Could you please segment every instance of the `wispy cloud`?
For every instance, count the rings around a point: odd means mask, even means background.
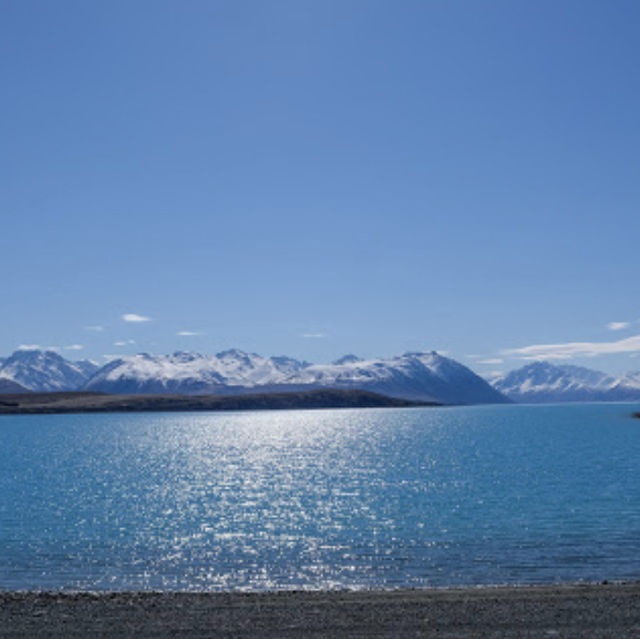
[[[85,330],[96,332],[100,332],[104,331],[105,327],[101,325],[92,325],[88,326],[84,326]]]
[[[203,334],[200,332],[194,331],[190,331],[184,330],[186,331],[180,331],[176,333],[176,335],[181,336],[199,336]]]
[[[37,344],[20,344],[17,348],[17,350],[25,350],[23,351],[30,350],[42,350],[43,348],[41,345]]]
[[[607,324],[607,328],[610,330],[615,331],[621,330],[626,328],[630,326],[630,322],[611,322]]]
[[[136,343],[135,340],[122,340],[114,342],[113,345],[118,346],[123,346],[132,345]]]
[[[53,345],[49,346],[44,346],[37,344],[20,344],[17,348],[17,350],[25,351],[32,350],[57,351],[63,350],[80,350],[84,349],[84,346],[79,344],[73,344],[62,347]]]
[[[144,316],[138,314],[132,313],[122,314],[122,320],[126,322],[131,322],[136,323],[152,321],[150,317]]]
[[[324,333],[320,332],[309,332],[307,333],[302,333],[299,337],[305,338],[318,339],[325,338],[328,336]]]
[[[505,361],[501,358],[488,358],[486,359],[481,359],[477,361],[477,363],[482,364],[490,364],[494,365],[497,364],[501,364]]]
[[[636,352],[640,351],[640,334],[620,340],[609,342],[576,342],[552,344],[540,344],[511,349],[504,349],[500,351],[502,355],[530,360],[557,359],[570,359],[574,357]]]

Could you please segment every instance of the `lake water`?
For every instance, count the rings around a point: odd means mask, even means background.
[[[576,405],[209,413],[36,416],[0,417],[0,589],[148,589],[167,590],[383,588],[640,578],[640,421],[629,418],[638,404]]]

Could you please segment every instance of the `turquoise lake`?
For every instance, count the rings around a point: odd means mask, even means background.
[[[236,590],[406,587],[640,579],[640,420],[629,417],[639,404],[576,404],[572,405],[210,413],[65,415],[0,417],[0,589],[148,590]]]

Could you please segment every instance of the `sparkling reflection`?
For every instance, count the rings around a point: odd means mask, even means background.
[[[100,415],[3,418],[0,439],[0,588],[161,589],[203,590],[413,586],[540,581],[639,577],[640,502],[635,479],[640,468],[640,437],[613,407],[600,406],[588,412],[574,406],[551,409],[524,407],[380,410],[293,411],[218,414]]]

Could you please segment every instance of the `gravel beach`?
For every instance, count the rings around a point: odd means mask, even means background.
[[[0,637],[7,637],[249,637],[564,637],[640,637],[640,582],[616,584],[473,588],[431,590],[247,593],[58,593],[0,592]]]

